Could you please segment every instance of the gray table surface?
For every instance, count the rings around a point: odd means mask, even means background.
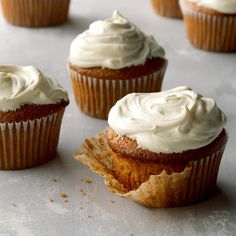
[[[0,14],[0,64],[35,65],[45,72],[57,78],[69,91],[71,103],[66,111],[62,126],[57,158],[42,166],[26,170],[16,171],[0,171],[0,236],[15,236],[48,235],[52,236],[97,235],[177,235],[236,235],[236,167],[235,162],[236,128],[236,54],[230,54],[210,53],[193,48],[186,39],[183,21],[163,18],[156,16],[152,10],[150,2],[146,0],[121,0],[117,1],[105,0],[84,0],[76,1],[72,0],[70,8],[70,21],[61,27],[34,29],[15,27],[7,24]],[[229,133],[229,141],[221,165],[218,178],[218,187],[216,193],[209,199],[201,203],[191,206],[172,209],[159,209],[151,210],[138,205],[124,198],[119,197],[109,192],[104,185],[102,178],[90,172],[88,168],[82,165],[72,157],[73,152],[77,150],[84,139],[107,127],[107,122],[89,117],[81,113],[76,107],[69,82],[67,72],[66,65],[70,44],[74,37],[86,29],[91,22],[109,17],[115,9],[119,9],[124,15],[147,33],[154,35],[159,42],[166,50],[169,65],[162,89],[168,89],[181,85],[187,85],[207,96],[214,98],[227,115],[228,121],[226,127]],[[67,193],[69,202],[65,202],[59,195],[63,192]],[[92,179],[92,184],[87,184],[80,179]],[[81,189],[85,190],[87,194],[83,195]],[[53,182],[54,178],[58,178],[58,182]],[[54,198],[54,202],[49,202],[50,198]]]

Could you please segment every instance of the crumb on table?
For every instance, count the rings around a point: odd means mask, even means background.
[[[92,182],[93,181],[89,179],[85,179],[85,183],[87,184],[91,184]]]
[[[50,203],[51,202],[54,202],[54,199],[53,198],[49,198]]]
[[[65,193],[63,192],[59,195],[63,198],[68,198],[68,195]]]
[[[51,180],[54,182],[59,182],[59,179],[56,177]]]
[[[14,207],[17,207],[15,203],[12,203],[13,208]]]
[[[86,196],[87,194],[85,190],[84,189],[80,189],[80,193],[81,192],[83,196]]]

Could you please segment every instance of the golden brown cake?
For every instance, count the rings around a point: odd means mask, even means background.
[[[76,158],[104,177],[106,184],[110,190],[148,207],[171,207],[188,205],[201,201],[210,195],[215,187],[219,166],[227,140],[227,136],[224,126],[227,118],[212,99],[203,97],[186,87],[178,87],[178,88],[158,93],[136,94],[130,94],[119,100],[109,113],[108,122],[110,126],[106,131],[93,138],[85,140],[81,152],[77,154]]]
[[[200,49],[211,51],[220,52],[232,52],[236,51],[236,10],[235,6],[231,6],[232,2],[228,1],[224,2],[225,5],[216,0],[208,1],[203,2],[202,0],[181,0],[180,3],[184,18],[185,26],[188,38],[191,44],[196,47]]]
[[[77,104],[82,111],[87,114],[99,118],[106,119],[109,111],[116,101],[125,95],[132,92],[145,92],[160,91],[167,64],[167,60],[164,57],[164,51],[151,36],[147,36],[130,23],[123,17],[118,12],[114,12],[113,17],[103,21],[98,21],[91,24],[88,30],[81,34],[72,42],[70,51],[69,64],[69,74]]]
[[[107,127],[106,134],[107,142],[110,147],[115,154],[114,159],[114,164],[116,177],[125,187],[131,191],[136,189],[144,182],[148,181],[151,175],[157,175],[164,171],[170,175],[173,173],[180,173],[187,167],[191,167],[191,161],[198,161],[205,157],[211,156],[221,149],[225,145],[227,138],[226,132],[224,129],[221,133],[214,141],[204,147],[192,150],[188,150],[180,153],[172,153],[168,154],[162,153],[156,153],[149,151],[145,149],[139,148],[137,142],[125,136],[120,136],[115,133],[113,129]],[[202,184],[206,181],[208,185],[214,187],[216,179],[214,175],[213,179],[211,170],[212,166],[208,166],[208,175],[201,180]],[[219,156],[217,160],[217,166],[213,169],[218,171],[220,158]],[[206,195],[213,190],[209,187],[206,191]]]
[[[152,0],[152,4],[153,8],[157,14],[163,16],[173,18],[182,18],[182,13],[179,4],[179,0]]]
[[[160,58],[149,59],[144,65],[124,68],[122,69],[114,70],[106,68],[80,68],[70,63],[69,65],[70,71],[70,76],[73,89],[75,95],[75,99],[81,110],[85,113],[102,119],[106,119],[110,109],[117,101],[128,93],[135,91],[138,92],[153,92],[161,90],[162,82],[164,76],[167,60]]]
[[[2,4],[3,13],[7,21],[13,25],[31,27],[35,27],[50,26],[64,24],[67,20],[70,0],[1,0]]]
[[[0,169],[9,170],[13,170],[27,168],[39,165],[46,162],[55,157],[57,148],[61,123],[65,108],[69,103],[67,93],[55,80],[45,75],[40,71],[34,67],[30,66],[25,67],[13,66],[0,66]]]

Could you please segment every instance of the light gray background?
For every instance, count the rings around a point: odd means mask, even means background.
[[[72,1],[70,8],[70,22],[60,27],[41,29],[31,29],[15,27],[7,24],[0,14],[0,64],[35,65],[45,72],[56,77],[69,90],[71,102],[66,111],[62,126],[57,158],[50,162],[40,167],[19,171],[0,171],[0,236],[15,236],[48,235],[52,236],[77,235],[151,235],[236,235],[236,168],[235,161],[236,131],[236,54],[225,54],[204,52],[193,48],[186,39],[183,21],[162,18],[155,15],[148,0],[121,0],[117,1],[105,0],[84,0]],[[74,102],[67,74],[66,64],[69,51],[70,43],[75,36],[85,30],[92,21],[110,17],[114,9],[119,9],[124,15],[148,34],[153,34],[161,45],[165,47],[169,65],[162,89],[168,89],[181,85],[187,85],[204,95],[214,98],[225,112],[228,117],[227,129],[229,133],[229,142],[220,168],[218,180],[218,189],[214,196],[204,202],[192,206],[173,209],[163,209],[149,210],[126,199],[118,197],[109,192],[104,186],[102,178],[92,173],[73,158],[72,153],[77,150],[84,139],[107,127],[107,122],[91,118],[79,112]],[[69,202],[65,204],[60,196],[61,191],[67,193],[69,197]],[[90,178],[93,182],[91,185],[81,182],[82,179]],[[80,191],[82,187],[89,195],[83,196]],[[56,184],[51,180],[56,177],[60,179]],[[55,198],[55,203],[49,202],[49,198]],[[84,209],[80,209],[81,205]]]

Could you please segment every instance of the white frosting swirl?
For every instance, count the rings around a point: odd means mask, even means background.
[[[236,13],[236,0],[190,0],[188,1],[193,2],[200,6],[206,7],[217,11],[223,13],[229,14],[233,14]]]
[[[0,65],[0,110],[6,112],[6,111],[15,110],[23,105],[28,104],[53,104],[59,102],[62,100],[68,101],[68,95],[66,91],[61,87],[55,79],[49,77],[44,75],[41,71],[36,68],[32,66],[20,66]]]
[[[96,21],[90,25],[89,29],[76,37],[71,44],[69,61],[73,64],[83,68],[100,67],[114,69],[119,69],[132,66],[141,65],[145,63],[147,59],[158,57],[164,57],[164,50],[158,44],[152,36],[147,36],[138,29],[137,27],[130,23],[117,11],[115,11],[112,17],[103,21]]]
[[[109,114],[108,121],[109,125],[120,135],[125,135],[137,141],[139,147],[157,153],[177,153],[192,149],[200,148],[212,142],[221,132],[226,122],[226,117],[222,111],[217,106],[213,99],[203,97],[187,87],[178,87],[174,89],[157,93],[131,93],[121,99],[112,108]]]

